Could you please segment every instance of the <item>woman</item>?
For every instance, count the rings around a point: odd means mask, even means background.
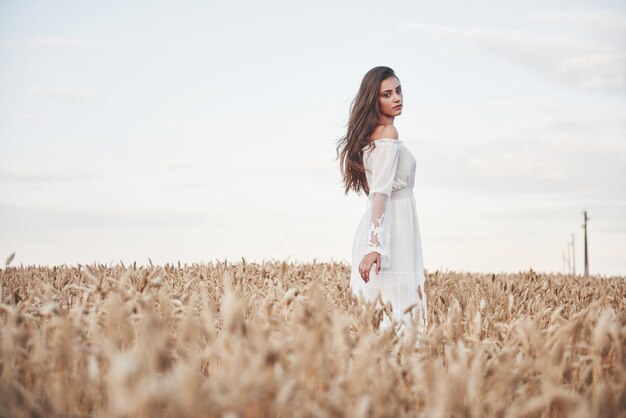
[[[415,317],[419,332],[427,328],[425,281],[420,233],[413,190],[416,167],[416,160],[402,141],[398,139],[398,133],[394,125],[394,119],[402,113],[403,98],[400,82],[391,67],[378,66],[365,73],[357,94],[351,105],[347,133],[338,142],[337,148],[346,195],[352,188],[358,195],[362,189],[367,196],[366,210],[357,227],[353,242],[350,286],[354,295],[361,296],[370,301],[375,301],[379,295],[384,303],[390,302],[394,319],[399,322],[401,328]],[[385,316],[381,325],[383,329],[391,325],[390,318]]]

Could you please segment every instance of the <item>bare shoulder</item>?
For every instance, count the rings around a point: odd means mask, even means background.
[[[395,126],[391,124],[385,125],[378,125],[374,130],[372,134],[372,140],[382,139],[384,138],[393,139],[397,140],[399,136],[397,130]]]

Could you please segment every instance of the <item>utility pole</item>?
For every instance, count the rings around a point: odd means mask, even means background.
[[[572,257],[572,263],[573,275],[576,276],[576,265],[575,258],[576,260],[575,251],[575,245],[574,240],[575,238],[573,232],[571,235]]]
[[[587,228],[587,222],[590,218],[587,217],[587,212],[586,210],[583,212],[584,216],[584,222],[583,226],[584,230],[584,265],[585,277],[588,277],[589,273],[588,252]]]
[[[571,274],[571,259],[570,244],[568,240],[566,244],[565,259],[567,267],[566,272],[567,275]]]

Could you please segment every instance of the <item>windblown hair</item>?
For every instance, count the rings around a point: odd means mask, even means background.
[[[340,168],[346,196],[352,188],[358,195],[362,189],[369,196],[369,186],[367,182],[363,161],[364,147],[369,146],[375,147],[371,137],[374,130],[380,123],[379,92],[382,81],[390,77],[397,77],[391,68],[384,66],[377,66],[368,71],[363,78],[357,94],[350,105],[349,118],[346,134],[337,141],[337,157],[340,161]]]

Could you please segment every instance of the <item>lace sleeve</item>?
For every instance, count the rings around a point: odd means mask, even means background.
[[[374,252],[378,252],[381,256],[381,268],[390,267],[390,238],[389,229],[386,227],[388,222],[385,218],[388,201],[390,197],[398,161],[398,150],[399,146],[396,140],[390,140],[388,141],[379,141],[376,146],[372,151],[371,159],[372,180],[369,192],[369,197],[371,200],[371,215],[367,246],[364,252],[364,255]]]

